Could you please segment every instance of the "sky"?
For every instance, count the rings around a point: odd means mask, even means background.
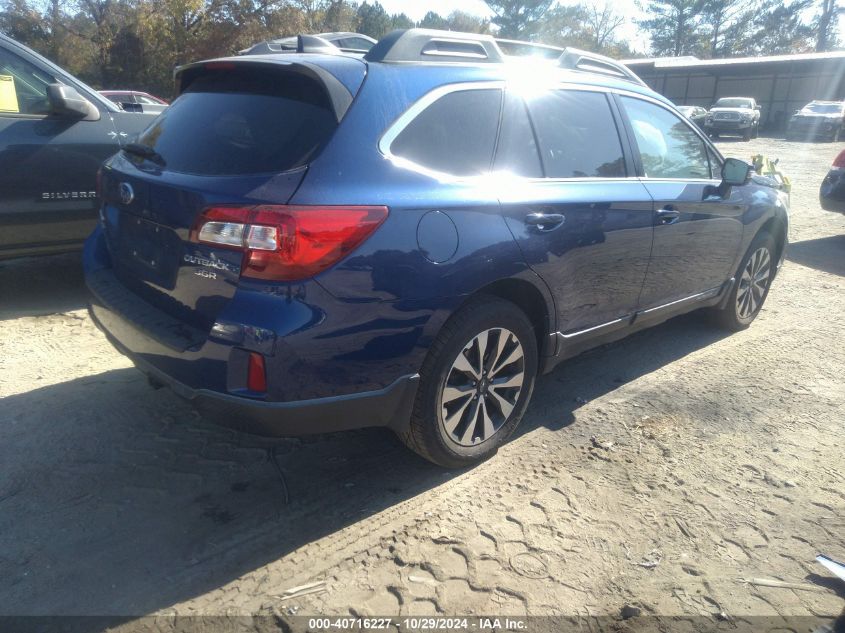
[[[493,14],[483,0],[427,0],[423,2],[419,0],[379,0],[383,7],[391,14],[403,12],[415,21],[421,20],[424,16],[430,10],[445,16],[455,10],[460,10],[470,14],[485,17],[489,17]],[[643,14],[636,5],[635,0],[606,0],[611,2],[617,12],[627,18],[626,23],[618,29],[615,37],[630,42],[635,49],[644,50],[648,47],[648,38],[642,35],[632,19]],[[579,0],[561,0],[560,5],[579,4]],[[590,0],[581,0],[587,2]]]

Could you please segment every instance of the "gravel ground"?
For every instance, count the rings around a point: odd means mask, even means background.
[[[808,144],[760,138],[749,143],[721,142],[724,153],[747,158],[758,151],[779,158],[794,182],[789,258],[758,321],[747,331],[728,336],[694,313],[571,360],[540,380],[520,433],[494,459],[468,472],[443,472],[406,451],[387,431],[373,430],[273,442],[210,426],[168,390],[156,390],[108,345],[89,320],[76,256],[0,263],[0,614],[247,614],[283,612],[350,614],[548,614],[617,615],[626,603],[662,615],[790,616],[839,614],[845,587],[812,560],[818,551],[845,560],[845,333],[845,217],[819,210],[818,185],[842,144]],[[292,587],[318,582],[311,594],[285,597]],[[801,584],[801,589],[759,585],[755,578]]]

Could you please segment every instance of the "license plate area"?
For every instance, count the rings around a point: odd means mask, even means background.
[[[119,234],[121,260],[126,269],[140,280],[154,284],[165,289],[174,290],[182,252],[182,241],[172,229],[139,217],[123,213]]]

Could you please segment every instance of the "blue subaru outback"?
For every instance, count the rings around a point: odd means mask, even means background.
[[[168,385],[210,417],[255,433],[289,435],[374,426],[390,426],[414,451],[443,466],[459,467],[485,459],[511,435],[527,408],[536,377],[570,356],[691,310],[707,307],[724,326],[737,330],[748,326],[759,313],[784,254],[788,220],[786,195],[739,160],[725,159],[699,130],[628,70],[610,59],[568,49],[555,62],[508,59],[491,37],[413,29],[388,34],[361,59],[301,40],[295,52],[219,59],[177,69],[178,99],[136,140],[104,164],[100,177],[100,223],[86,244],[85,267],[92,298],[91,315],[113,344],[156,382]]]

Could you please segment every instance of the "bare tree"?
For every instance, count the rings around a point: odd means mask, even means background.
[[[617,13],[613,7],[612,3],[606,1],[602,4],[595,2],[591,4],[585,5],[585,14],[587,30],[594,41],[594,48],[599,51],[604,50],[611,41],[616,30],[625,23],[625,18],[621,15]]]

